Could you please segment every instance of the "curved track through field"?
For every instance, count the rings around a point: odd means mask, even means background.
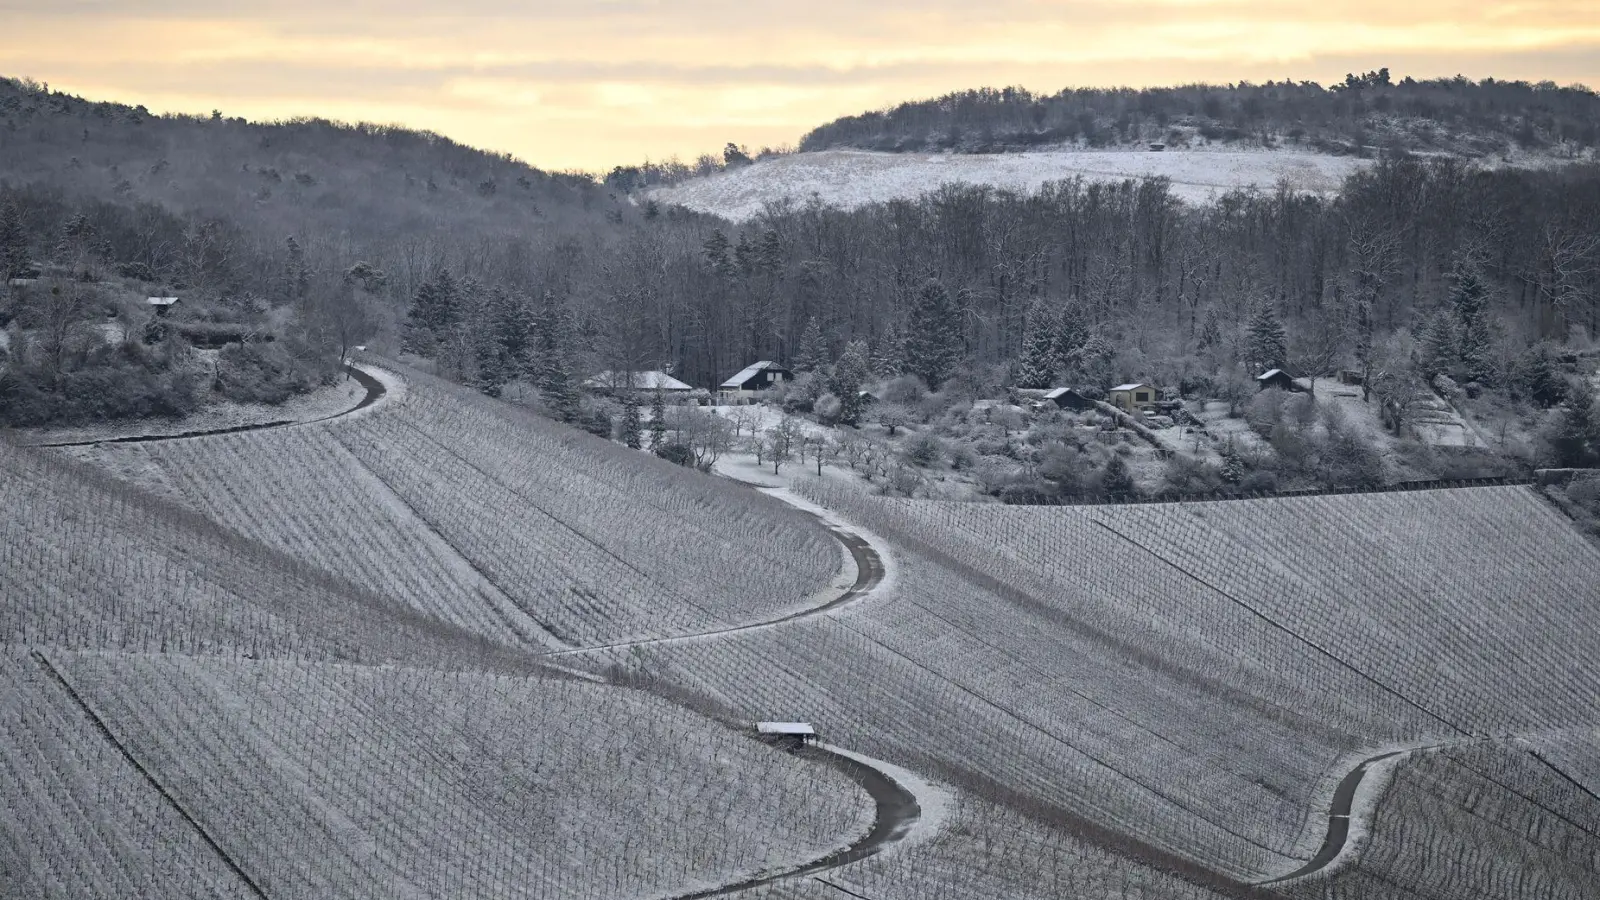
[[[865,836],[816,860],[717,887],[675,896],[673,900],[692,900],[727,895],[787,879],[816,874],[865,859],[904,839],[922,817],[922,808],[915,793],[862,754],[836,752],[823,746],[800,751],[805,757],[838,769],[863,787],[875,803],[874,823]],[[778,626],[785,623],[826,614],[864,598],[885,579],[886,568],[882,557],[866,538],[841,525],[829,523],[815,510],[793,505],[817,517],[849,553],[856,567],[856,579],[837,595],[818,604],[771,619],[725,627],[692,634],[570,649],[543,654],[548,657],[656,644],[712,638]],[[344,369],[365,388],[366,394],[355,406],[337,413],[308,420],[284,420],[170,434],[153,434],[33,445],[42,448],[64,448],[111,444],[156,443],[328,422],[373,406],[385,397],[388,389],[380,379],[350,363]],[[571,676],[580,674],[552,665],[554,674]],[[740,481],[749,487],[768,492],[763,486]],[[774,499],[791,503],[780,493]]]
[[[371,406],[383,399],[387,392],[385,385],[377,378],[350,363],[344,367],[347,373],[360,383],[367,393],[355,406],[341,412],[306,420],[282,420],[213,429],[198,430],[171,434],[136,435],[101,439],[36,444],[31,446],[46,448],[65,448],[112,444],[154,443],[210,436],[232,434],[325,422],[343,417]]]

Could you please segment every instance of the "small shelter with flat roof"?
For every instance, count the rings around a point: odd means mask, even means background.
[[[818,735],[811,724],[798,722],[757,722],[756,727],[757,733],[761,740],[774,745],[794,749],[818,742]]]

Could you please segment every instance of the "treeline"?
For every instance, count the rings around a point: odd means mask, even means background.
[[[1203,207],[1179,202],[1163,179],[1116,183],[1058,182],[1032,195],[950,185],[926,196],[846,211],[815,204],[776,206],[741,226],[678,208],[636,207],[592,182],[528,175],[530,187],[474,189],[487,173],[533,170],[414,134],[320,124],[259,126],[203,119],[93,124],[104,106],[9,84],[34,112],[7,120],[4,177],[49,162],[27,187],[10,191],[22,239],[34,261],[59,257],[66,222],[85,215],[105,267],[229,307],[297,310],[335,348],[359,341],[435,359],[444,373],[492,392],[526,380],[567,410],[566,390],[593,372],[665,370],[697,387],[713,387],[756,359],[829,368],[856,342],[877,377],[914,372],[932,387],[989,393],[1023,382],[1101,387],[1131,379],[1218,397],[1269,364],[1315,373],[1357,368],[1404,411],[1405,396],[1436,375],[1541,404],[1559,401],[1534,375],[1568,346],[1585,348],[1600,327],[1600,169],[1587,163],[1540,171],[1480,169],[1459,161],[1390,154],[1331,198],[1280,191],[1234,191]],[[148,144],[189,154],[123,192],[100,182]],[[289,175],[264,199],[237,188],[269,163]],[[1282,328],[1282,340],[1264,340],[1247,324],[1267,315]],[[428,295],[447,279],[451,298],[431,313]],[[1338,95],[1403,89],[1379,85],[1339,90]],[[186,140],[151,138],[170,126]]]
[[[843,147],[887,151],[948,150],[963,152],[999,152],[1074,143],[1095,147],[1158,141],[1176,146],[1204,142],[1296,145],[1329,152],[1365,154],[1381,149],[1434,150],[1478,155],[1507,153],[1512,147],[1573,153],[1600,145],[1600,96],[1583,86],[1561,87],[1551,82],[1452,79],[1394,80],[1385,68],[1326,87],[1311,81],[1194,85],[1166,88],[1069,88],[1047,96],[1016,87],[969,90],[843,118],[816,128],[802,139],[799,150],[812,151]]]

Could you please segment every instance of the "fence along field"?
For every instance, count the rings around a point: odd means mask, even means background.
[[[1318,849],[1339,761],[1360,748],[1524,727],[1595,721],[1595,634],[1577,624],[1595,604],[1594,548],[1521,487],[1457,491],[1181,506],[1044,510],[883,500],[847,494],[817,496],[896,544],[902,583],[892,599],[866,604],[854,614],[699,646],[646,647],[631,654],[631,665],[692,687],[733,708],[808,710],[852,746],[981,790],[1007,791],[1073,812],[1244,880],[1288,871]],[[1320,547],[1295,553],[1264,534],[1232,540],[1212,520],[1331,544],[1334,527],[1360,534],[1347,558]],[[1430,604],[1410,566],[1451,591]],[[1506,604],[1519,571],[1534,579],[1517,607]],[[1349,618],[1354,636],[1315,623],[1318,616]],[[1204,570],[1172,547],[1215,556]],[[1444,570],[1479,566],[1495,570],[1478,579]],[[1314,594],[1295,584],[1320,579],[1332,586]],[[1272,559],[1242,553],[1254,539]],[[1407,522],[1407,529],[1385,534],[1385,521]]]
[[[815,858],[868,831],[873,806],[863,790],[831,767],[799,761],[646,694],[577,681],[298,662],[219,660],[175,656],[54,652],[49,660],[127,750],[266,895],[274,898],[479,896],[604,898],[661,896]],[[79,860],[72,847],[45,844],[45,836],[124,819],[104,805],[122,797],[96,785],[130,783],[122,757],[94,750],[80,765],[85,779],[65,790],[46,783],[54,759],[83,753],[88,717],[74,711],[68,694],[27,671],[34,661],[12,657],[6,682],[31,693],[26,704],[54,718],[5,730],[7,761],[42,761],[9,786],[8,806],[23,818],[0,850],[0,869],[23,880],[4,896],[118,896],[113,884],[136,877],[149,841],[201,855],[170,820],[159,835],[119,834],[128,847],[102,847],[111,859]],[[69,891],[55,871],[96,865]],[[179,890],[192,873],[158,869]],[[149,817],[156,804],[146,799],[133,813]],[[17,791],[47,802],[21,804]],[[32,741],[36,754],[10,746]]]
[[[503,643],[532,647],[584,646],[632,639],[668,636],[772,617],[826,587],[840,568],[842,549],[813,519],[780,503],[718,480],[690,476],[675,466],[509,408],[420,374],[409,373],[406,394],[359,418],[311,426],[102,451],[97,460],[115,471],[140,472],[155,464],[163,488],[181,495],[185,503],[235,530],[428,614]]]

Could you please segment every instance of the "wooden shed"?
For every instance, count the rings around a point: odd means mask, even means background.
[[[1296,392],[1301,391],[1300,387],[1288,373],[1280,369],[1273,368],[1257,376],[1256,381],[1260,390],[1265,390],[1271,388],[1276,388],[1287,391]]]
[[[1127,383],[1112,388],[1108,393],[1108,402],[1128,413],[1133,414],[1155,406],[1158,399],[1158,393],[1155,387],[1146,383]]]
[[[151,307],[158,316],[164,316],[175,306],[182,302],[179,297],[148,297],[146,301],[147,305]]]
[[[1086,410],[1094,408],[1094,401],[1074,389],[1062,387],[1050,390],[1043,396],[1042,401],[1053,404],[1059,408],[1074,410]]]

